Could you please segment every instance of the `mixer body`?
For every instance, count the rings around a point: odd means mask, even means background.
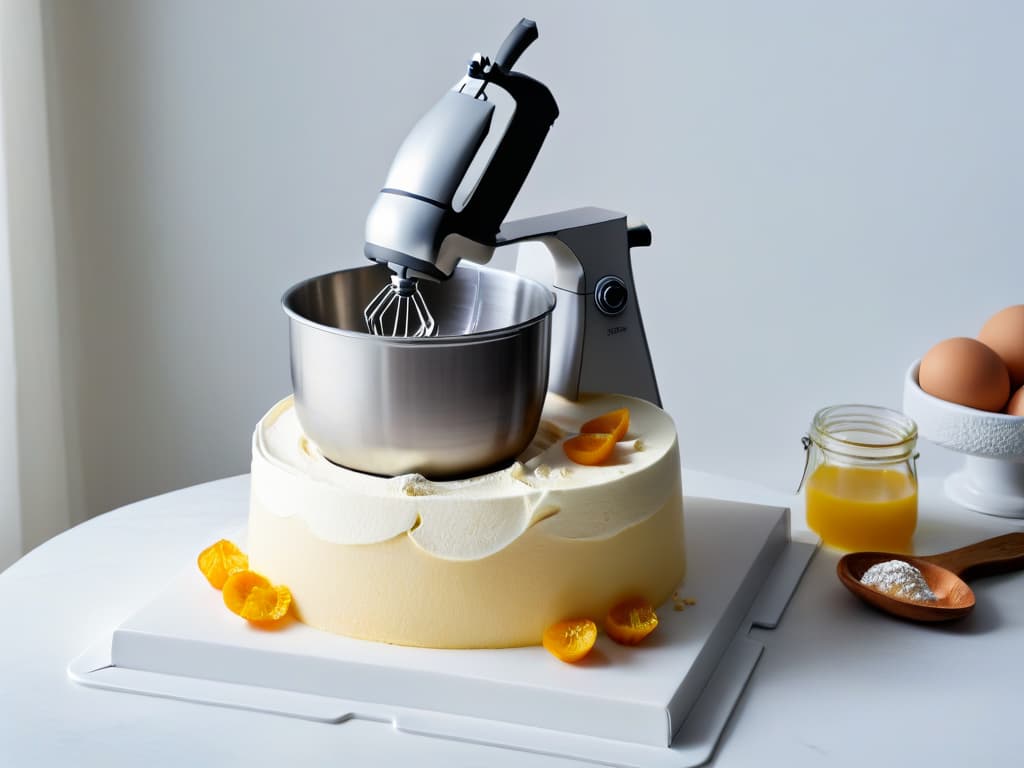
[[[549,389],[575,401],[581,392],[603,392],[629,395],[662,405],[634,285],[630,248],[650,245],[651,232],[644,224],[629,225],[624,214],[591,206],[506,223],[498,238],[500,245],[537,241],[547,249],[533,258],[522,247],[516,271],[551,286],[557,298],[552,321],[552,347]]]
[[[651,243],[647,227],[628,227],[624,215],[597,208],[583,208],[509,222],[503,222],[559,110],[546,86],[510,68],[538,35],[535,23],[524,18],[506,39],[493,64],[479,53],[474,56],[467,73],[413,128],[395,155],[386,180],[367,218],[364,255],[397,273],[392,283],[403,286],[412,309],[381,322],[380,300],[367,308],[366,326],[375,335],[428,336],[437,331],[430,323],[429,302],[417,302],[411,287],[419,280],[446,281],[462,260],[483,264],[489,261],[496,247],[535,240],[546,245],[554,264],[554,272],[522,266],[518,270],[552,286],[558,297],[554,317],[551,390],[575,399],[581,391],[616,392],[640,397],[661,405],[633,283],[629,248]],[[494,106],[486,100],[485,89],[490,82],[507,91],[516,101],[515,111],[491,159],[460,212],[455,210],[453,199],[491,127]],[[400,303],[400,291],[381,290],[383,302]]]

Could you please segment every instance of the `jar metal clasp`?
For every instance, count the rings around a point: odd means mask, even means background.
[[[810,461],[811,455],[810,450],[812,443],[810,436],[805,434],[801,437],[801,441],[805,454],[805,463],[795,494],[799,494],[803,488],[804,484],[807,480],[807,476],[810,466]]]

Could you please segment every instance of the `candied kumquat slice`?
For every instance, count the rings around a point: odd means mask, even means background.
[[[272,622],[282,619],[288,612],[291,602],[291,594],[289,589],[282,585],[273,585],[269,589],[261,588],[256,588],[250,594],[240,614],[245,619],[256,622]]]
[[[287,614],[291,601],[291,594],[287,587],[273,585],[264,576],[249,570],[234,572],[228,578],[223,587],[223,596],[225,604],[233,613],[252,621],[274,621],[282,618]]]
[[[628,408],[621,408],[607,413],[590,420],[583,424],[580,430],[581,433],[608,433],[613,435],[616,442],[620,441],[624,438],[629,426],[630,413]]]
[[[658,618],[652,605],[647,601],[641,598],[632,598],[616,604],[609,612],[605,620],[605,629],[607,633],[615,642],[626,645],[636,645],[651,633],[658,625]]]
[[[200,571],[204,574],[211,585],[218,590],[223,588],[225,582],[232,573],[249,568],[247,556],[230,540],[221,539],[200,553],[197,560]]]
[[[615,447],[616,440],[613,434],[603,433],[579,434],[564,442],[563,447],[565,453],[569,459],[578,464],[585,465],[599,465],[608,459]]]
[[[564,662],[574,663],[585,657],[594,646],[597,636],[597,627],[594,621],[587,619],[570,619],[557,622],[546,629],[543,634],[542,642],[544,647],[557,658]]]
[[[234,613],[240,615],[250,595],[254,589],[271,589],[271,583],[262,575],[250,570],[242,570],[230,575],[223,586],[223,597],[225,605]]]

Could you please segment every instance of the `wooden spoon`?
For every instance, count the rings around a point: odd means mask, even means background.
[[[877,552],[857,552],[844,555],[837,564],[837,573],[841,582],[853,593],[874,607],[908,620],[926,622],[944,621],[964,617],[975,605],[974,593],[961,577],[990,575],[1024,568],[1024,532],[1003,535],[945,553],[919,557]],[[935,603],[921,602],[888,595],[860,582],[863,575],[871,566],[889,560],[902,560],[919,569],[931,589],[938,599]]]

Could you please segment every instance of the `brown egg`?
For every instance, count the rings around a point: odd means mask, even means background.
[[[1000,356],[1007,367],[1011,378],[1011,385],[1014,390],[1024,385],[1024,304],[1009,307],[993,315],[984,325],[977,338]]]
[[[994,351],[976,339],[958,337],[939,342],[925,354],[920,365],[919,384],[924,391],[938,398],[981,410],[992,411],[1001,411],[1006,403],[1010,393],[1009,377],[1006,366]]]
[[[1005,409],[1005,413],[1011,415],[1024,417],[1024,385],[1016,391],[1010,399]]]

